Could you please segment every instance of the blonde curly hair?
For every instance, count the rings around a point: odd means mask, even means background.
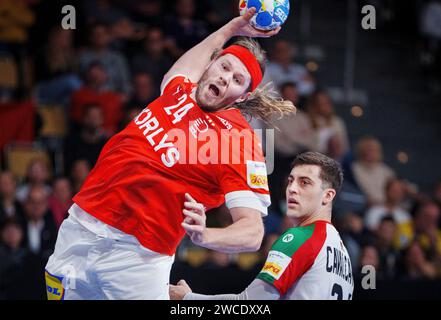
[[[238,108],[244,114],[254,118],[258,118],[269,124],[274,118],[274,114],[278,114],[280,119],[285,115],[297,112],[296,108],[291,101],[287,101],[282,98],[272,82],[262,85],[261,85],[254,90],[246,100],[234,104],[233,107]],[[267,60],[265,51],[256,40],[246,37],[240,37],[232,44],[241,46],[249,50],[256,58],[261,68],[262,74],[264,74]],[[212,60],[217,59],[223,49],[217,49],[212,56]],[[251,84],[248,90],[249,92],[251,89]]]

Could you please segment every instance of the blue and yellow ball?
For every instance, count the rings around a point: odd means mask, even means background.
[[[256,8],[256,12],[250,21],[250,24],[257,29],[262,30],[271,30],[275,29],[283,24],[287,20],[289,13],[290,9],[290,5],[289,0],[240,0],[239,5],[240,15],[246,14],[244,13],[251,8]]]

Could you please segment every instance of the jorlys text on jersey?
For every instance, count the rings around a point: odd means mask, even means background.
[[[134,119],[135,123],[141,131],[143,129],[143,134],[154,149],[155,152],[159,152],[163,164],[168,167],[172,167],[179,160],[180,154],[178,149],[169,139],[169,134],[165,132],[165,129],[160,124],[156,116],[153,116],[152,111],[147,107]],[[170,121],[174,124],[180,122],[190,109],[194,107],[194,103],[190,101],[186,103],[188,96],[185,92],[178,99],[178,103],[173,105],[164,107],[164,110],[167,115],[174,118]],[[179,87],[178,89],[175,94],[179,92]]]
[[[246,164],[247,160],[260,158],[262,153],[261,143],[251,127],[235,127],[228,121],[220,117],[214,113],[210,114],[199,109],[193,100],[179,86],[173,95],[177,98],[159,108],[148,106],[134,119],[134,123],[166,167],[170,168],[177,164]],[[250,176],[254,185],[266,185],[266,176]],[[192,108],[191,114],[187,115]]]

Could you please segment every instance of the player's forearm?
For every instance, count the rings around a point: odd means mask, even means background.
[[[193,82],[198,82],[203,73],[211,60],[211,57],[216,50],[222,48],[225,43],[235,35],[234,31],[230,23],[228,23],[221,28],[210,35],[201,42],[186,52],[174,65],[169,72],[175,74],[184,74]],[[164,77],[168,78],[169,74]]]
[[[264,227],[261,218],[257,219],[251,219],[245,218],[237,220],[231,225],[225,228],[207,228],[204,237],[204,247],[214,250],[228,253],[247,252],[252,252],[256,251],[260,248],[264,233]]]
[[[228,294],[210,295],[206,295],[194,293],[191,292],[186,294],[182,300],[276,300],[280,298],[278,291],[271,285],[262,281],[259,279],[255,279],[244,291],[238,294]]]
[[[184,296],[183,300],[248,300],[246,296],[245,291],[239,294],[226,294],[212,295],[208,295],[193,293],[189,293]]]

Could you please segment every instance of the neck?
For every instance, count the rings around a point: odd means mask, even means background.
[[[33,218],[29,219],[29,222],[34,225],[38,224],[38,223],[44,219],[41,218]]]
[[[309,225],[318,221],[325,221],[330,223],[331,221],[331,210],[327,210],[323,212],[319,212],[305,217],[297,218],[291,218],[292,221],[294,226],[296,226],[296,227]]]

